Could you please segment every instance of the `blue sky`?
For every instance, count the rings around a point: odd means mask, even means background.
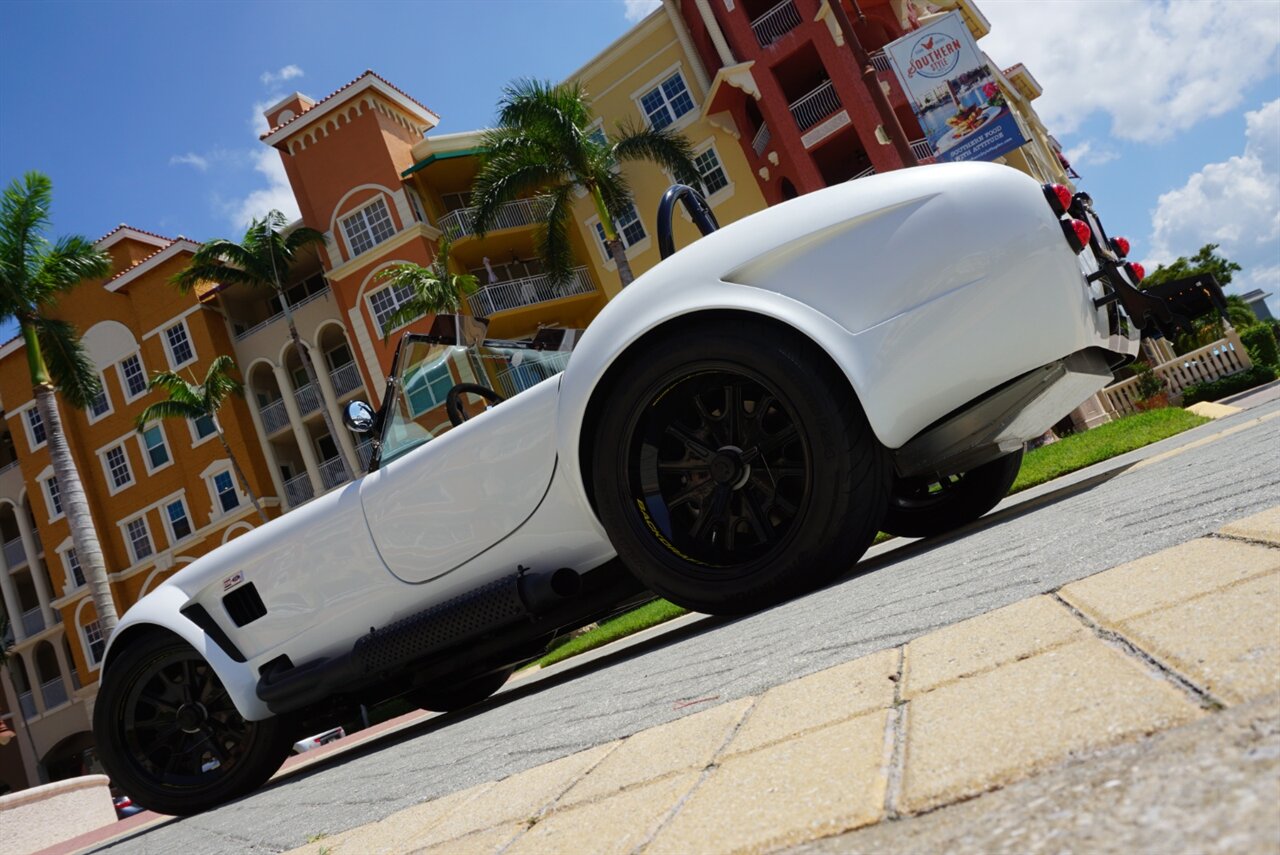
[[[440,133],[488,125],[502,84],[519,76],[563,79],[657,5],[655,0],[437,0],[429,2],[75,2],[8,0],[2,13],[7,43],[0,62],[0,180],[7,182],[29,168],[46,171],[55,182],[54,234],[73,232],[96,238],[122,222],[170,236],[238,236],[248,215],[291,204],[276,153],[257,142],[262,108],[296,89],[318,99],[371,67],[441,115]],[[1231,289],[1273,291],[1272,310],[1280,316],[1280,7],[1274,0],[1192,0],[1185,2],[1098,0],[976,0],[994,28],[979,44],[1003,68],[1022,61],[1046,91],[1034,105],[1073,158],[1111,233],[1127,235],[1149,268],[1214,240],[1246,268]]]

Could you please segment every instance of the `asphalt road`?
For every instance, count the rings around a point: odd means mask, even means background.
[[[1210,532],[1229,521],[1280,504],[1280,418],[1254,423],[1261,416],[1280,413],[1280,401],[1264,397],[1253,408],[1007,501],[992,514],[949,539],[883,545],[846,578],[823,591],[744,619],[700,619],[644,642],[511,686],[472,713],[436,718],[302,770],[238,802],[200,816],[168,822],[115,844],[107,852],[205,853],[276,852],[383,817],[408,806],[568,755],[723,701],[761,692],[775,685],[908,640],[926,632],[989,611]],[[1156,456],[1238,426],[1245,428],[1163,459]],[[691,699],[703,703],[676,708]]]

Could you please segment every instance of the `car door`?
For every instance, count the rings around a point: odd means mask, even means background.
[[[555,372],[546,368],[531,375],[527,369],[538,361],[525,359],[510,365],[510,355],[484,348],[470,349],[406,342],[411,348],[402,351],[395,390],[383,432],[383,463],[361,481],[361,497],[366,520],[379,554],[391,573],[405,582],[422,583],[446,575],[513,533],[533,514],[549,487],[556,463],[555,423],[559,378],[536,382]],[[475,382],[516,395],[454,428],[449,424],[443,401],[449,387],[458,382]]]

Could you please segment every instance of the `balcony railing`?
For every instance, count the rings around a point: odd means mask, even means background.
[[[285,498],[290,508],[297,507],[314,497],[314,491],[308,476],[305,472],[284,482]]]
[[[487,317],[505,311],[571,296],[595,292],[595,287],[585,267],[577,267],[572,270],[569,279],[559,285],[553,284],[546,275],[537,275],[488,285],[470,296],[468,301],[474,316]]]
[[[335,396],[340,398],[361,388],[362,384],[358,368],[354,362],[349,362],[334,369],[329,373]]]
[[[566,352],[563,353],[544,353],[537,362],[528,362],[508,368],[498,374],[495,379],[496,390],[506,397],[512,397],[565,370],[571,354]]]
[[[41,685],[46,711],[52,710],[68,702],[69,698],[65,684],[60,676]]]
[[[2,466],[0,466],[0,475],[18,466],[20,462],[16,459],[9,463]]]
[[[343,483],[347,480],[342,458],[338,456],[322,462],[319,467],[322,484],[326,490],[331,489]]]
[[[284,317],[283,310],[249,328],[236,333],[235,338],[238,342],[269,326]],[[325,287],[324,289],[309,295],[296,303],[288,304],[291,310],[295,310],[305,305],[329,294],[329,288]]]
[[[543,198],[515,200],[499,207],[488,229],[492,232],[504,229],[533,225],[544,220],[549,206],[549,199]],[[457,238],[475,235],[475,231],[473,219],[476,208],[468,207],[452,211],[440,218],[439,227],[445,234]]]
[[[283,399],[277,399],[261,408],[261,416],[264,429],[269,436],[289,425],[289,417]]]
[[[807,94],[788,106],[801,132],[805,131],[840,110],[842,106],[831,80],[826,80]]]
[[[363,471],[367,472],[371,462],[373,451],[373,443],[372,439],[367,439],[357,445],[356,450]]]
[[[771,133],[767,124],[762,123],[759,129],[755,135],[752,142],[752,147],[757,156],[763,156],[765,151],[771,140]]]
[[[927,139],[922,138],[908,142],[912,151],[918,160],[923,161],[932,161],[935,157],[933,149]]]
[[[783,0],[750,23],[751,27],[761,48],[765,48],[801,24],[801,18],[792,0]]]
[[[26,554],[22,544],[21,538],[19,537],[4,543],[3,548],[4,557],[7,565],[10,569],[14,569],[27,563]]]
[[[847,180],[852,181],[875,174],[876,171],[874,166],[870,166]]]
[[[876,70],[882,72],[892,72],[892,67],[885,50],[877,50],[870,54],[871,63]]]
[[[19,705],[25,721],[30,720],[36,717],[37,713],[37,709],[34,700],[33,692],[28,691],[19,695]]]
[[[322,397],[315,388],[309,383],[298,388],[294,393],[301,415],[305,416],[311,413],[318,411],[322,405]]]
[[[1224,338],[1154,367],[1152,372],[1165,382],[1168,394],[1172,397],[1178,395],[1191,384],[1211,381],[1248,369],[1252,364],[1236,332],[1232,329]],[[1137,390],[1138,378],[1133,377],[1105,388],[1100,394],[1105,407],[1115,416],[1138,411],[1139,394]]]
[[[22,614],[22,621],[25,634],[29,637],[42,631],[45,627],[43,616],[39,607],[27,611]]]

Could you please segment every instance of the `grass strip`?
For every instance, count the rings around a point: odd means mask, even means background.
[[[1210,421],[1183,409],[1170,407],[1126,416],[1084,432],[1068,436],[1052,444],[1027,452],[1011,493],[1030,488],[1102,461],[1159,441]],[[686,610],[663,599],[658,599],[614,618],[550,651],[536,663],[545,667],[688,613]],[[880,532],[874,543],[892,539],[892,535]]]

